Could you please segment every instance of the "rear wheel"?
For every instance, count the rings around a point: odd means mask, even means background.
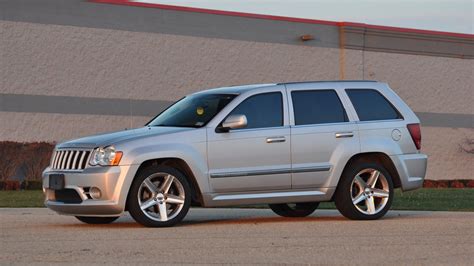
[[[74,216],[80,221],[89,224],[108,224],[113,222],[119,218],[120,217],[94,217],[78,216]]]
[[[272,210],[272,211],[281,216],[286,217],[305,217],[311,214],[316,210],[319,205],[319,202],[305,202],[307,203],[302,203],[274,204],[270,204],[269,206]]]
[[[128,209],[132,217],[139,223],[145,226],[152,227],[166,227],[175,225],[183,219],[189,210],[191,202],[191,190],[186,178],[183,174],[174,168],[163,166],[149,166],[141,171],[135,178],[130,189],[128,200]]]
[[[392,179],[389,173],[381,166],[375,163],[358,162],[352,165],[344,171],[335,194],[335,204],[341,214],[350,219],[361,220],[370,220],[377,219],[385,215],[391,206],[394,191]]]

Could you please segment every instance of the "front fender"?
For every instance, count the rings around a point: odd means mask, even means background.
[[[191,144],[176,143],[167,143],[155,144],[137,147],[128,150],[124,156],[124,161],[120,164],[139,165],[146,161],[155,159],[172,158],[180,159],[186,162],[195,176],[197,184],[202,193],[207,193],[209,190],[209,182],[207,176],[208,170],[206,158],[206,142],[200,142]],[[130,187],[133,179],[127,181],[125,186]]]

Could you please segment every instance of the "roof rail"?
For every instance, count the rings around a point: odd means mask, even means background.
[[[314,83],[321,83],[338,82],[377,82],[379,81],[371,80],[328,80],[324,81],[309,81],[291,82],[285,82],[277,83],[277,85],[281,85],[296,84]]]

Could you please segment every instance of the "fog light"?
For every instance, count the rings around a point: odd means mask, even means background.
[[[90,195],[92,199],[100,199],[101,197],[101,190],[99,188],[95,187],[91,187],[89,191],[89,195]]]

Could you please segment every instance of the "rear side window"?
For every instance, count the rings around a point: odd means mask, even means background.
[[[295,119],[295,125],[302,125],[315,124],[330,123],[347,122],[348,120],[345,110],[337,94],[334,90],[313,90],[311,91],[293,91],[291,94]]]
[[[386,120],[397,119],[403,118],[400,114],[386,98],[381,94],[377,91],[372,89],[347,89],[346,91],[358,115],[360,121]]]
[[[238,105],[229,115],[245,115],[247,118],[247,125],[246,129],[253,128],[257,128],[276,127],[283,126],[283,109],[282,94],[279,92],[274,92],[270,93],[265,93],[251,96]]]

